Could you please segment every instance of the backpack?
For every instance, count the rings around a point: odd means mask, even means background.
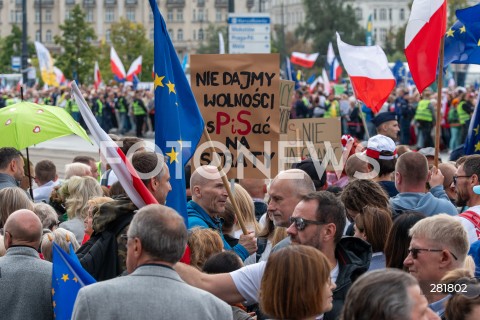
[[[477,239],[479,239],[480,241],[480,219],[479,215],[475,212],[470,210],[468,210],[464,212],[459,214],[460,217],[464,218],[473,224],[476,230]]]
[[[118,251],[117,238],[123,229],[128,226],[133,218],[134,214],[127,214],[122,216],[114,223],[101,233],[94,233],[90,239],[78,249],[76,253],[84,269],[88,272],[98,281],[108,280],[118,276],[123,272],[118,255]]]

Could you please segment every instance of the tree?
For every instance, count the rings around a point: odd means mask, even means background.
[[[138,56],[142,55],[142,70],[149,75],[146,79],[150,80],[153,61],[153,45],[146,37],[146,32],[144,26],[139,23],[132,22],[121,17],[120,21],[113,23],[111,29],[111,39],[112,45],[115,49],[125,67],[127,73],[130,65]]]
[[[11,64],[11,56],[22,56],[22,31],[18,25],[13,24],[11,34],[1,40],[0,45],[0,73],[12,73]],[[29,56],[35,55],[35,48],[33,42],[27,42],[28,52]]]
[[[297,36],[301,36],[304,41],[312,40],[312,51],[321,53],[322,54],[317,61],[317,64],[324,65],[329,42],[332,42],[336,48],[335,33],[337,30],[342,37],[342,40],[350,44],[357,45],[365,45],[365,29],[359,25],[352,7],[350,4],[345,4],[344,1],[332,0],[304,0],[304,5],[306,14],[305,21],[296,31]]]
[[[212,23],[207,27],[206,34],[206,41],[203,41],[197,51],[198,54],[219,54],[219,38],[218,34],[221,32],[224,40],[225,52],[228,52],[228,43],[227,28],[226,26],[216,25]]]
[[[449,13],[448,17],[447,28],[453,25],[457,19],[455,13],[456,10],[459,9],[464,8],[468,6],[467,0],[449,0],[448,3],[448,13]]]
[[[67,78],[78,80],[81,83],[87,81],[91,83],[93,80],[93,72],[94,64],[97,54],[97,50],[92,44],[92,40],[96,40],[96,35],[91,25],[86,22],[84,13],[78,4],[72,10],[70,18],[66,20],[64,24],[59,26],[64,35],[54,37],[55,43],[62,47],[62,53],[58,55],[55,64],[58,68],[62,70]]]

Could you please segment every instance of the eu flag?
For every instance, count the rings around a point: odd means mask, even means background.
[[[457,10],[456,13],[458,20],[446,33],[445,37],[444,58],[444,69],[451,63],[456,64],[480,64],[480,21],[478,18],[480,15],[480,4],[468,8]]]
[[[480,106],[480,99],[475,109],[471,118],[467,137],[465,143],[465,155],[480,154],[480,114],[479,110]]]
[[[71,317],[75,301],[79,290],[85,286],[96,282],[94,278],[86,271],[83,268],[74,252],[73,248],[70,243],[69,255],[57,244],[53,241],[52,252],[53,261],[52,282],[52,297],[55,319],[60,320],[67,319],[71,319]]]
[[[167,157],[166,162],[170,170],[172,191],[167,196],[167,205],[181,214],[187,224],[186,199],[186,189],[184,167],[193,154],[203,132],[204,122],[194,97],[168,33],[165,22],[159,11],[155,0],[149,0],[154,18],[154,65],[155,77],[154,81],[155,99],[155,143]]]

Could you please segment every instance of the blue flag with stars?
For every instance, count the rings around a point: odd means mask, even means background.
[[[480,154],[480,114],[479,110],[480,106],[480,98],[477,106],[474,111],[471,118],[467,137],[465,143],[465,155]]]
[[[154,18],[154,67],[155,75],[154,79],[155,103],[155,145],[160,148],[166,157],[166,162],[170,171],[172,191],[168,193],[166,205],[174,209],[184,217],[186,225],[188,223],[186,207],[186,189],[184,167],[194,153],[204,129],[204,122],[191,89],[172,43],[164,20],[160,13],[155,0],[149,0]]]
[[[478,17],[480,16],[480,4],[468,8],[457,10],[456,13],[458,20],[450,29],[448,29],[445,35],[444,60],[444,69],[451,63],[456,64],[480,64],[480,21]]]
[[[56,320],[70,319],[78,292],[82,287],[96,282],[94,278],[86,271],[83,268],[75,253],[71,244],[70,243],[69,255],[57,244],[53,241],[52,252],[52,260],[53,264],[52,279],[52,298],[54,310],[54,316]]]

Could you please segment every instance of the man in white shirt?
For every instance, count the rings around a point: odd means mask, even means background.
[[[457,206],[462,207],[469,206],[468,210],[461,213],[458,217],[467,232],[467,236],[470,244],[480,239],[480,195],[476,194],[473,189],[476,186],[480,185],[479,179],[480,177],[480,155],[470,155],[463,158],[459,159],[459,164],[456,172],[453,178],[453,183],[455,186],[457,197],[456,202]]]

